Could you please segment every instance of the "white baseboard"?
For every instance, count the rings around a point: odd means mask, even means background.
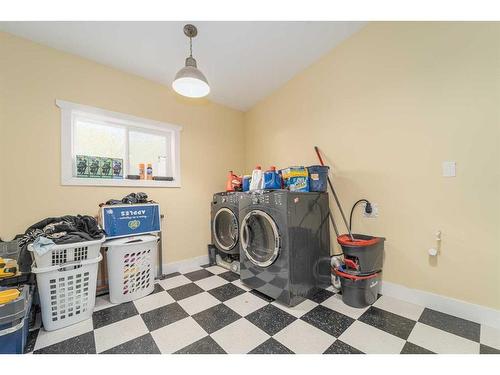
[[[188,270],[192,268],[196,268],[202,265],[209,264],[209,259],[207,255],[197,257],[183,260],[175,262],[170,262],[163,265],[163,274],[167,274],[175,272],[184,271]]]
[[[428,292],[420,290],[409,288],[402,285],[384,281],[382,281],[381,294],[396,298],[404,301],[423,306],[448,314],[500,329],[500,311],[487,307]]]
[[[419,305],[448,314],[500,329],[500,311],[487,307],[424,291],[410,288],[397,284],[386,281],[382,281],[381,294]],[[193,258],[175,262],[171,262],[163,265],[163,270],[164,274],[194,269],[202,265],[209,263],[208,255]]]

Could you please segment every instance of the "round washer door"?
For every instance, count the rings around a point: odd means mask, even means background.
[[[270,266],[278,257],[280,248],[280,239],[277,226],[272,217],[266,213],[260,210],[251,210],[244,218],[241,224],[240,235],[241,245],[248,259],[257,266],[264,267]]]
[[[213,222],[213,230],[214,238],[217,244],[221,250],[228,251],[232,249],[237,244],[238,238],[238,221],[234,213],[230,209],[226,208],[222,208],[217,211],[214,217]]]

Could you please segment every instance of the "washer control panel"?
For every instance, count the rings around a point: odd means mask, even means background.
[[[239,201],[241,198],[242,194],[238,193],[230,192],[226,192],[222,193],[214,194],[213,199],[213,204],[220,203],[234,204],[237,205]]]
[[[270,205],[281,206],[286,202],[286,197],[284,193],[277,192],[263,191],[257,192],[251,192],[251,198],[252,204],[257,205]]]
[[[283,205],[286,198],[285,194],[281,193],[276,193],[278,194],[273,194],[274,200],[274,204],[277,206],[281,206]]]

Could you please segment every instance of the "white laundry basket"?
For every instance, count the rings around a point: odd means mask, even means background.
[[[36,274],[41,306],[43,326],[45,330],[50,331],[65,327],[87,319],[91,317],[94,309],[95,303],[98,263],[103,259],[100,253],[97,258],[69,263],[43,268],[33,268],[32,272]]]
[[[151,293],[154,289],[154,281],[156,269],[157,249],[157,237],[152,235],[144,235],[117,239],[106,242],[103,246],[107,247],[107,269],[108,273],[110,301],[113,303],[121,303],[131,301],[145,296]]]
[[[32,244],[28,244],[28,249],[33,255],[36,268],[44,268],[68,263],[77,261],[81,261],[89,259],[96,259],[100,253],[101,244],[105,241],[105,236],[102,239],[91,241],[80,242],[68,244],[55,245],[43,255],[39,255],[34,249]]]

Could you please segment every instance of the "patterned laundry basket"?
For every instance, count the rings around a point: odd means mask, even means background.
[[[157,244],[158,238],[153,235],[138,236],[122,238],[106,242],[103,246],[107,247],[107,267],[109,282],[109,295],[111,303],[122,303],[138,299],[150,294],[154,289],[154,282],[156,269],[157,249]]]

